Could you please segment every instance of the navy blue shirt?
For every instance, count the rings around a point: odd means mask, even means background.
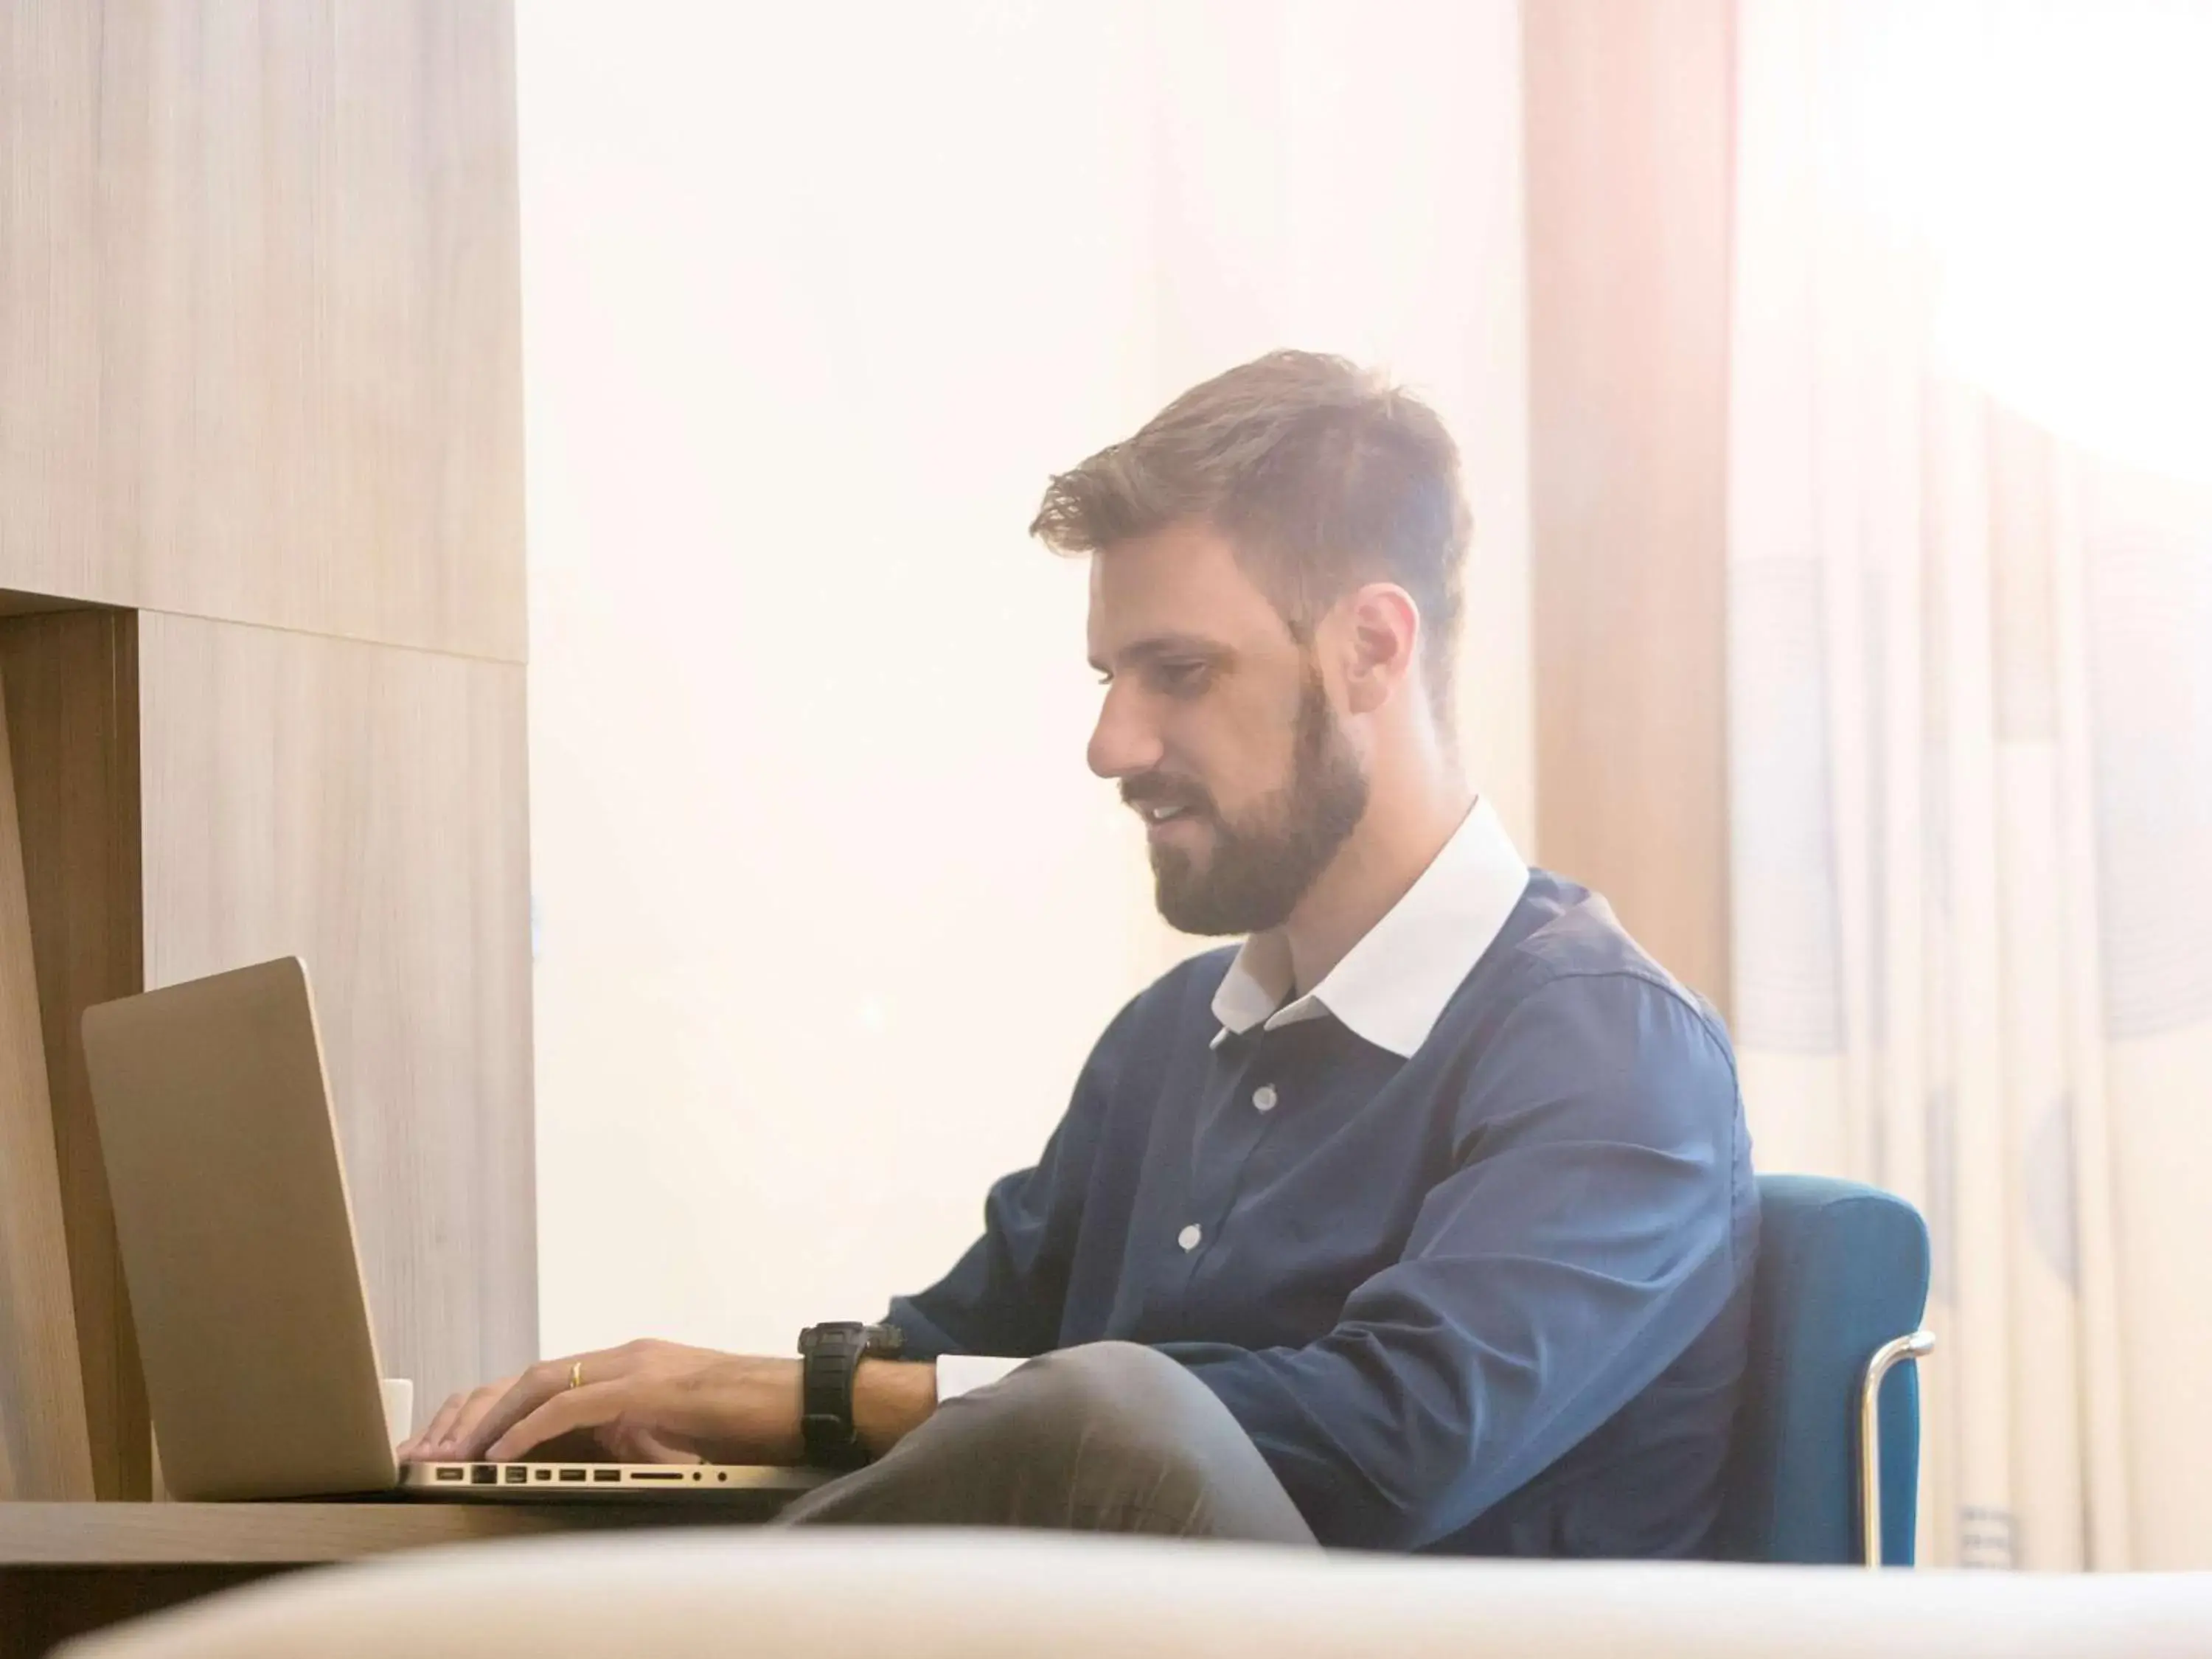
[[[1743,1354],[1758,1212],[1729,1042],[1715,1015],[1643,953],[1595,894],[1537,870],[1410,1054],[1394,1053],[1328,1014],[1226,1032],[1216,1001],[1234,952],[1217,950],[1174,969],[1126,1006],[1099,1041],[1037,1165],[1000,1181],[988,1197],[985,1232],[941,1282],[890,1307],[914,1353],[1024,1356],[1109,1338],[1155,1346],[1214,1389],[1262,1453],[1323,1544],[1465,1553],[1635,1557],[1698,1554],[1714,1523]]]

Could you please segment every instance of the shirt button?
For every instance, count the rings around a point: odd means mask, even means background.
[[[1178,1243],[1184,1251],[1188,1252],[1195,1249],[1200,1243],[1202,1236],[1200,1228],[1195,1223],[1186,1226],[1178,1236]]]
[[[1269,1111],[1278,1103],[1278,1094],[1273,1085],[1264,1085],[1255,1091],[1252,1097],[1252,1104],[1258,1110],[1263,1113]]]

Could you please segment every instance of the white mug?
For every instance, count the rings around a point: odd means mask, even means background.
[[[380,1389],[389,1440],[396,1447],[410,1437],[412,1432],[414,1400],[412,1380],[403,1379],[380,1379]]]

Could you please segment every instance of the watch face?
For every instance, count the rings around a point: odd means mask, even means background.
[[[866,1327],[866,1344],[862,1352],[866,1357],[893,1358],[903,1352],[905,1344],[903,1330],[895,1325],[886,1323]]]

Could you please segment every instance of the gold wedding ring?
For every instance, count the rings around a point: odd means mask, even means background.
[[[572,1390],[580,1388],[583,1384],[583,1362],[580,1359],[573,1363],[567,1388]]]

